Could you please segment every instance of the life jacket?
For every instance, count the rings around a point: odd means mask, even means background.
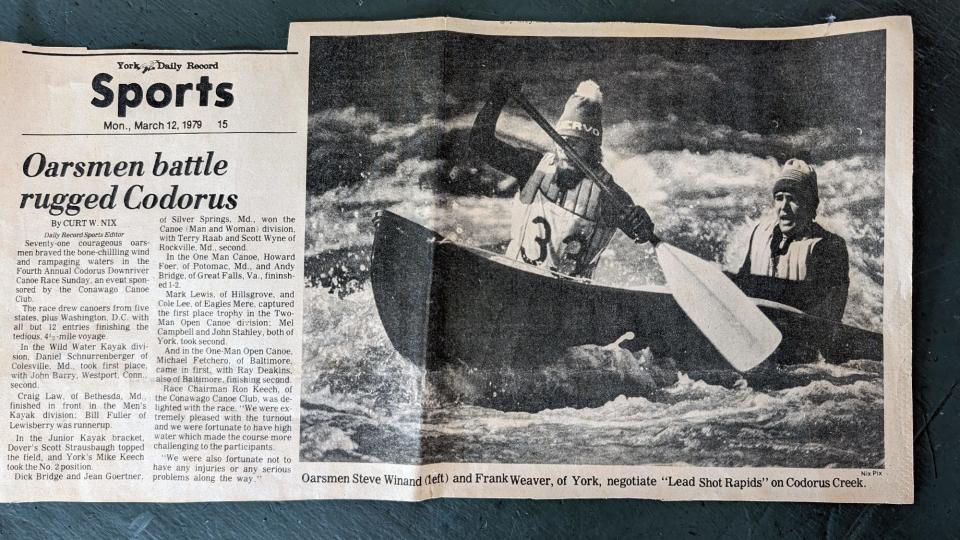
[[[604,210],[605,195],[592,180],[585,178],[568,191],[557,184],[558,160],[555,154],[547,152],[514,200],[512,212],[511,242],[506,253],[507,257],[576,277],[590,277],[616,229],[609,216],[610,210]]]
[[[776,228],[777,220],[767,220],[757,225],[752,235],[750,245],[750,273],[754,275],[766,276],[795,281],[804,281],[807,277],[807,262],[815,246],[825,237],[826,233],[820,226],[815,223],[811,224],[809,233],[805,237],[788,240],[785,249],[779,251],[778,246],[773,246],[774,235],[783,236]],[[817,234],[821,230],[825,234]]]

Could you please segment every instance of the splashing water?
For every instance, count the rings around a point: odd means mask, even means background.
[[[509,199],[444,194],[424,186],[423,176],[435,174],[436,163],[412,157],[384,174],[372,175],[355,186],[334,188],[309,199],[301,437],[301,457],[307,461],[569,463],[614,464],[682,464],[705,466],[873,467],[883,464],[883,364],[863,359],[840,365],[821,363],[773,367],[745,379],[734,373],[678,373],[670,359],[598,344],[568,350],[547,367],[527,372],[482,372],[465,365],[429,373],[396,353],[380,324],[367,277],[376,212],[387,208],[461,242],[501,252],[509,236]],[[777,169],[774,160],[732,153],[654,152],[622,161],[610,152],[608,167],[620,184],[649,209],[661,236],[688,251],[736,270],[743,257],[751,227],[770,204],[769,180]],[[846,239],[851,261],[851,288],[844,322],[879,332],[882,325],[883,227],[883,157],[858,156],[818,165],[822,203],[817,221]],[[618,234],[603,256],[594,279],[615,286],[636,286],[663,282],[653,253]]]

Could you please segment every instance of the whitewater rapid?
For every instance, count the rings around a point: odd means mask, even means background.
[[[723,373],[682,373],[669,359],[598,344],[570,349],[546,367],[520,374],[506,370],[482,372],[463,366],[431,373],[395,352],[382,328],[369,286],[369,259],[376,211],[387,209],[432,228],[460,242],[501,251],[509,237],[509,199],[442,193],[423,185],[422,178],[435,165],[416,156],[400,163],[391,173],[373,176],[358,185],[334,189],[309,197],[300,455],[306,461],[361,461],[398,463],[465,462],[637,464],[681,464],[708,466],[875,467],[883,464],[883,364],[860,359],[837,366],[824,363],[766,367],[762,373],[744,377],[728,370]],[[656,152],[607,164],[615,177],[653,216],[659,234],[681,248],[734,269],[740,264],[751,227],[769,207],[769,181],[777,167],[775,160],[720,151],[705,155],[683,152]],[[851,261],[851,289],[843,322],[875,331],[882,330],[883,156],[856,156],[819,165],[822,202],[817,221],[846,239]],[[605,253],[594,277],[599,282],[624,287],[663,283],[654,253],[618,234]]]

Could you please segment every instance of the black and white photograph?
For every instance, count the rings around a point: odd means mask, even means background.
[[[312,37],[310,49],[300,460],[306,462],[652,465],[703,467],[884,468],[884,317],[886,33],[881,30],[802,39],[754,40],[651,37],[504,36],[439,32]]]

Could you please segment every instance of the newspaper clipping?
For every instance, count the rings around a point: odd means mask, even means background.
[[[265,485],[279,485],[294,474],[301,340],[303,212],[301,111],[295,91],[295,56],[284,52],[194,52],[50,50],[5,43],[0,49],[3,91],[2,173],[5,181],[2,291],[8,302],[3,317],[2,391],[4,500],[209,500],[256,497]]]
[[[0,44],[3,178],[2,294],[13,301],[1,312],[0,410],[4,501],[186,501],[344,498],[418,500],[436,497],[621,498],[909,503],[913,500],[911,400],[912,114],[912,35],[909,17],[894,17],[793,28],[749,30],[638,24],[503,23],[444,18],[382,22],[293,23],[287,51],[99,51]]]

